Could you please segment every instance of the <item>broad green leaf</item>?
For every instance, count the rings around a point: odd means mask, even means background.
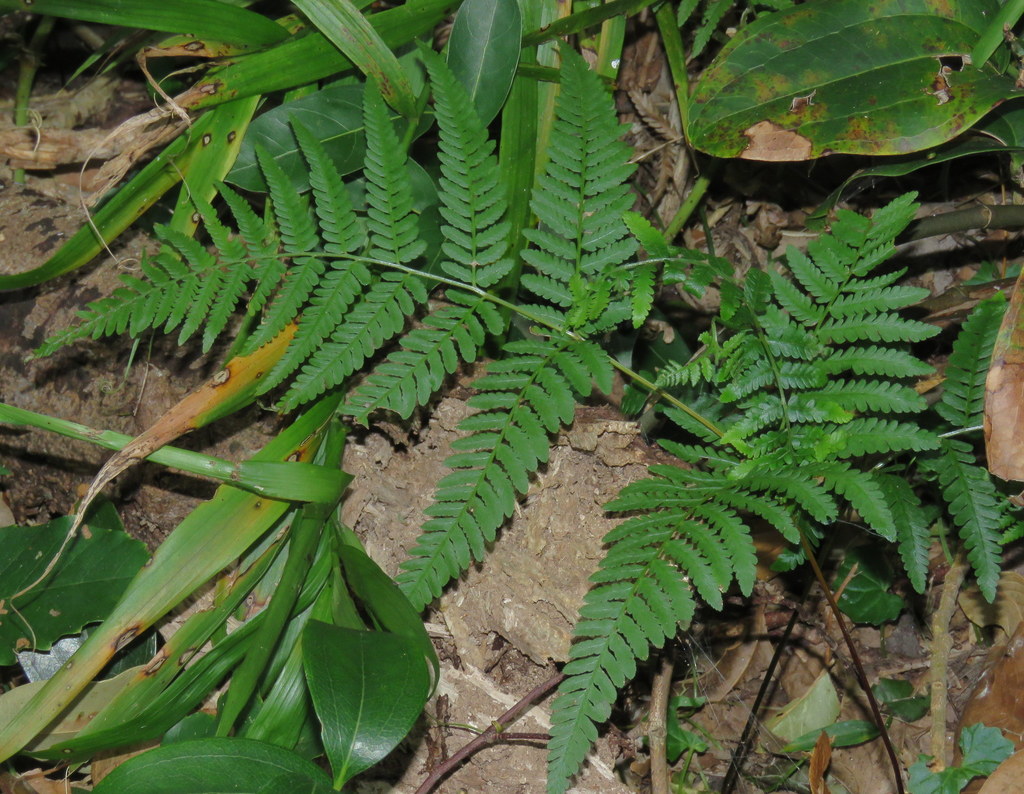
[[[300,792],[304,794],[330,794],[332,787],[325,773],[310,762],[285,749],[266,743],[248,739],[233,738],[229,739],[204,739],[176,742],[147,752],[133,758],[115,769],[92,790],[97,794],[210,794],[214,792],[253,794],[270,790]],[[285,788],[267,789],[269,783],[282,784],[287,781]]]
[[[976,777],[990,775],[1002,761],[1010,756],[1014,748],[1013,743],[1004,737],[998,728],[977,724],[963,729],[960,739],[960,746],[963,753],[961,765],[944,768],[939,772],[933,772],[928,765],[928,756],[919,756],[919,760],[909,768],[909,791],[913,794],[956,794],[964,788],[969,781]]]
[[[292,0],[295,4],[326,37],[363,73],[373,78],[386,102],[405,117],[411,118],[416,114],[417,100],[408,77],[389,46],[368,20],[350,0]]]
[[[892,584],[893,572],[886,558],[871,547],[863,546],[848,550],[837,572],[834,587],[838,588],[842,583],[846,583],[838,602],[839,608],[855,622],[877,625],[896,619],[905,606],[903,599],[888,591]],[[855,564],[859,567],[848,582],[847,577]]]
[[[167,32],[192,34],[198,39],[207,37],[218,42],[228,42],[254,47],[275,43],[288,37],[288,31],[263,15],[216,0],[192,0],[172,2],[154,2],[150,0],[0,0],[0,10],[27,10],[33,13],[124,27],[134,27]]]
[[[515,74],[521,48],[522,18],[517,0],[466,0],[460,8],[452,28],[448,46],[448,64],[454,75],[466,89],[478,114],[485,125],[491,122],[503,105]]]
[[[73,539],[44,583],[10,604],[7,599],[33,583],[43,572],[64,541],[71,524],[71,517],[63,517],[37,527],[8,527],[0,530],[0,545],[4,550],[0,565],[0,596],[5,608],[0,613],[0,666],[16,663],[15,650],[32,649],[45,652],[60,636],[78,633],[88,623],[104,619],[113,608],[128,584],[149,557],[146,546],[126,535],[113,507],[103,503],[90,517],[82,531]]]
[[[291,126],[292,119],[299,122],[320,141],[340,174],[344,176],[362,168],[365,151],[365,135],[362,109],[364,89],[362,85],[332,84],[312,94],[281,105],[261,115],[251,124],[233,168],[226,177],[226,181],[249,191],[266,191],[266,184],[255,157],[255,148],[260,145],[281,166],[297,191],[309,191],[309,169],[300,151]],[[407,127],[399,113],[389,111],[390,119],[397,122],[396,131],[401,137]]]
[[[927,695],[913,696],[913,687],[908,680],[882,678],[872,687],[872,691],[879,703],[893,715],[907,722],[913,722],[921,718],[927,713],[929,706],[929,699]]]
[[[765,722],[771,732],[788,742],[793,741],[811,732],[819,732],[835,722],[840,712],[840,705],[837,693],[831,678],[827,671],[823,671],[807,691],[783,707],[779,713]]]
[[[316,712],[322,724],[323,744],[333,769],[335,785],[339,787],[354,776],[380,761],[406,736],[418,717],[427,699],[430,685],[428,672],[419,645],[402,635],[346,629],[313,620],[306,627],[302,638],[305,670]]]
[[[767,15],[741,30],[723,49],[694,89],[687,132],[693,146],[716,156],[775,161],[807,160],[831,153],[904,154],[939,145],[965,130],[1001,101],[1017,93],[1011,79],[971,64],[969,54],[997,8],[996,0],[979,0],[954,4],[939,0],[881,0],[872,4],[859,0],[814,0],[791,9]]]
[[[408,599],[395,583],[362,549],[349,545],[341,545],[337,551],[344,570],[346,583],[377,623],[382,630],[404,636],[417,646],[433,670],[433,680],[435,685],[439,675],[439,662],[422,620]]]

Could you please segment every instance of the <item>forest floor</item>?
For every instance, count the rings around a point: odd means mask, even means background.
[[[455,725],[485,727],[543,681],[567,658],[573,621],[601,552],[600,539],[614,524],[601,506],[654,463],[667,462],[633,422],[622,418],[613,399],[582,408],[572,429],[562,434],[534,490],[503,530],[485,565],[471,569],[427,614],[443,666],[442,683],[416,733],[361,790],[412,792],[432,767],[472,737]],[[783,754],[767,722],[827,677],[838,691],[843,720],[871,720],[841,633],[820,595],[801,578],[776,576],[769,568],[780,542],[768,534],[759,540],[763,561],[753,599],[729,598],[725,613],[701,615],[689,633],[649,662],[624,695],[576,792],[648,791],[647,708],[655,678],[670,675],[675,694],[703,698],[703,707],[680,713],[683,727],[706,738],[708,746],[677,777],[680,792],[718,790],[751,719],[758,727],[735,792],[809,791],[804,754]],[[44,361],[25,358],[44,338],[66,326],[85,303],[111,291],[152,244],[141,231],[120,240],[109,255],[87,268],[36,288],[0,295],[0,401],[96,427],[137,435],[217,369],[216,351],[205,357],[158,337],[79,344]],[[1024,678],[1024,655],[1006,644],[1024,614],[1024,560],[1008,557],[1005,594],[987,609],[969,586],[956,590],[941,623],[933,624],[950,566],[936,546],[927,595],[917,597],[906,582],[896,581],[896,592],[910,606],[894,624],[854,627],[856,649],[872,683],[887,677],[909,681],[918,695],[935,686],[935,670],[943,670],[950,701],[936,731],[931,713],[915,722],[893,721],[889,731],[902,765],[909,766],[922,753],[948,753],[960,726],[980,721],[1024,733],[1016,698]],[[391,575],[416,536],[466,405],[468,373],[462,373],[427,417],[400,424],[384,421],[352,435],[343,465],[355,478],[343,504],[343,520],[358,532],[371,556]],[[788,246],[808,239],[804,217],[854,164],[843,161],[813,166],[729,165],[709,197],[706,216],[684,231],[686,245],[705,246],[709,231],[717,252],[742,269],[761,266]],[[655,34],[639,32],[627,49],[617,99],[640,165],[635,184],[640,212],[670,219],[692,179],[692,163],[682,146],[668,73]],[[33,524],[66,514],[107,453],[57,436],[0,428],[0,459],[13,473],[0,482],[0,523]],[[13,184],[10,168],[0,171],[0,274],[37,267],[84,222],[89,173],[71,164],[29,173],[25,186]],[[198,502],[213,493],[210,483],[141,465],[107,489],[131,533],[153,548]],[[516,794],[543,791],[545,753],[539,742],[518,742],[486,748],[453,774],[438,790]],[[970,277],[984,258],[997,260],[1013,241],[995,231],[983,238],[959,238],[911,251],[918,282],[940,296]],[[185,446],[237,461],[248,457],[270,438],[281,422],[269,409],[254,407],[182,442]],[[67,128],[109,129],[150,102],[137,81],[74,82],[82,111]],[[883,745],[877,740],[833,751],[832,777],[853,794],[882,794],[895,790]],[[925,194],[927,211],[973,201],[999,185],[984,161],[957,174],[946,195]],[[513,730],[543,735],[548,728],[546,705],[539,704]],[[699,327],[713,304],[693,302],[673,322]],[[780,657],[755,719],[751,716],[774,653]],[[37,89],[41,103],[60,89],[53,75]],[[794,629],[780,643],[795,612]]]

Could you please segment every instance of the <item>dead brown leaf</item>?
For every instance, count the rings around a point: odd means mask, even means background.
[[[826,732],[822,731],[819,736],[810,757],[808,774],[809,786],[812,794],[831,794],[825,779],[831,760],[831,742]]]
[[[990,656],[990,662],[980,679],[964,709],[959,722],[958,733],[965,728],[979,723],[1001,729],[1006,737],[1015,743],[1017,750],[1024,744],[1024,700],[1019,696],[1024,689],[1024,624],[1019,624],[1007,644],[1001,651],[995,651]]]
[[[968,619],[978,627],[997,626],[1003,629],[1008,636],[1012,635],[1024,618],[1024,576],[1014,571],[1006,571],[1001,574],[995,599],[991,604],[983,597],[977,587],[968,588],[960,592],[958,602]]]
[[[1018,751],[1004,761],[986,780],[979,791],[979,794],[1019,794],[1024,780],[1024,751]]]
[[[1019,431],[1024,415],[1024,320],[1021,316],[1021,306],[1024,301],[1023,271],[1013,289],[1010,304],[1003,319],[992,354],[992,361],[986,382],[984,427],[988,465],[992,474],[1005,480],[1024,481],[1024,438]]]
[[[774,162],[802,161],[810,158],[812,147],[811,141],[798,133],[783,128],[774,122],[763,120],[744,130],[743,135],[748,138],[749,143],[739,156],[743,159]]]

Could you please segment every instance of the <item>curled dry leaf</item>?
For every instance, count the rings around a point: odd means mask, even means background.
[[[990,369],[986,381],[984,424],[988,468],[992,474],[1005,480],[1024,482],[1024,437],[1018,432],[1024,416],[1024,320],[1021,316],[1021,307],[1024,300],[1023,271],[1013,289],[1012,297],[999,330],[993,350]]]
[[[1008,739],[1013,741],[1018,751],[1024,743],[1024,700],[1019,696],[1024,689],[1024,624],[1019,624],[1003,650],[994,649],[988,665],[964,709],[958,727],[958,734],[966,727],[980,723],[990,727],[999,728]]]
[[[1021,782],[1024,778],[1024,751],[1018,751],[1004,761],[985,781],[977,794],[1018,794],[1021,789]]]
[[[1024,576],[1013,571],[1006,571],[1001,574],[997,590],[996,598],[991,604],[984,599],[977,587],[973,587],[963,590],[957,601],[968,619],[978,627],[998,626],[1004,630],[1008,636],[1012,635],[1024,618]]]

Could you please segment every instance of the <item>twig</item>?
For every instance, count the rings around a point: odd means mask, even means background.
[[[505,733],[504,728],[513,722],[526,711],[561,683],[565,676],[558,674],[534,688],[516,704],[502,715],[483,732],[434,769],[414,794],[427,794],[434,789],[447,774],[479,750],[500,740],[539,741],[548,738],[542,734],[526,733]]]
[[[674,666],[674,655],[671,649],[666,649],[662,655],[661,667],[654,678],[649,706],[648,725],[648,737],[651,766],[651,794],[670,794],[670,775],[666,749],[667,733],[667,712]]]
[[[933,758],[932,767],[936,772],[945,769],[947,758],[946,719],[948,700],[947,678],[949,656],[953,643],[948,629],[956,604],[956,600],[967,571],[962,553],[958,553],[948,571],[943,584],[940,602],[932,617],[931,630],[931,710],[932,724],[930,740],[931,754]]]

